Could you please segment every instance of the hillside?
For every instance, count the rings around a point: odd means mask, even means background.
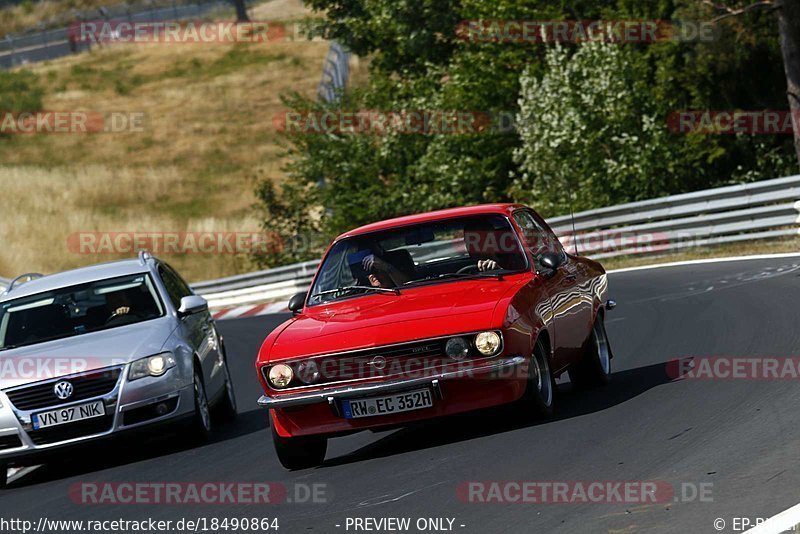
[[[143,131],[119,133],[18,135],[0,138],[0,180],[6,199],[0,234],[5,249],[0,257],[0,277],[32,271],[48,272],[116,258],[120,255],[77,254],[66,245],[69,236],[81,232],[216,232],[259,231],[259,221],[254,218],[253,191],[257,179],[282,179],[282,150],[271,119],[283,109],[279,95],[292,91],[311,96],[316,92],[327,42],[286,41],[261,44],[112,45],[60,60],[24,67],[35,73],[44,92],[45,110],[138,114],[145,116]],[[164,256],[191,280],[208,279],[254,268],[246,255],[197,254]],[[250,13],[254,20],[296,21],[307,14],[300,0],[277,0],[256,6]],[[233,20],[232,11],[218,14],[222,20]]]

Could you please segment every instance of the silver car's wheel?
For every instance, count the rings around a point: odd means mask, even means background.
[[[5,489],[7,485],[8,479],[8,467],[5,463],[0,463],[0,489]]]
[[[196,436],[200,438],[205,438],[211,433],[211,416],[206,393],[202,378],[197,370],[194,371],[194,390],[195,412],[193,420],[193,424]]]
[[[230,421],[236,418],[238,413],[234,386],[231,377],[226,358],[223,362],[223,371],[225,384],[224,386],[225,390],[218,406],[215,408],[216,414],[222,421]]]

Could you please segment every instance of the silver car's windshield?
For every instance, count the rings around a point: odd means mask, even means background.
[[[519,240],[508,219],[500,214],[480,215],[434,221],[342,239],[333,246],[324,261],[309,297],[308,304],[313,305],[339,299],[379,293],[389,298],[405,288],[423,284],[431,284],[468,278],[502,278],[502,275],[526,269],[528,264]]]
[[[164,315],[164,307],[149,275],[142,273],[134,275],[92,282],[58,289],[4,302],[0,306],[0,350],[85,334],[157,318]]]

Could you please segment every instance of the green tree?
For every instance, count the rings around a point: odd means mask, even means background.
[[[665,129],[669,112],[687,110],[780,109],[786,102],[786,81],[782,67],[780,43],[775,39],[774,16],[756,10],[720,23],[717,38],[711,42],[666,41],[653,44],[618,44],[607,46],[566,44],[557,52],[553,44],[529,43],[472,42],[461,38],[457,30],[464,20],[636,20],[708,20],[710,11],[697,0],[575,0],[566,3],[531,0],[309,0],[308,5],[326,16],[322,24],[313,24],[313,33],[335,39],[370,62],[370,77],[362,86],[347,91],[340,102],[329,107],[295,95],[285,102],[293,110],[469,111],[502,115],[520,115],[520,131],[494,130],[462,135],[364,135],[336,133],[288,136],[289,177],[265,202],[291,198],[324,235],[334,235],[358,225],[397,215],[466,204],[514,200],[526,201],[552,216],[566,211],[569,199],[564,184],[575,183],[578,209],[711,187],[728,183],[774,177],[788,171],[786,154],[792,152],[790,137],[679,135]],[[574,55],[581,61],[593,53],[615,70],[586,69],[572,73],[585,85],[571,79],[556,87],[554,70],[568,69]],[[293,228],[284,214],[296,212],[283,208],[269,211],[266,227]],[[550,107],[536,104],[532,90],[547,83]],[[535,139],[538,127],[555,143],[554,149]],[[543,126],[541,120],[552,115],[561,122]],[[266,257],[263,263],[273,265],[289,259]],[[525,156],[532,148],[542,161]]]

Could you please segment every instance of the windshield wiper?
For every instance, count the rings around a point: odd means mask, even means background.
[[[505,279],[502,273],[494,273],[480,272],[478,273],[446,273],[429,277],[419,280],[408,281],[405,285],[408,285],[436,281],[453,278],[458,279],[465,279],[488,278],[496,279],[501,281]]]
[[[371,291],[382,293],[389,293],[397,295],[401,294],[399,288],[386,288],[371,286],[352,285],[354,286],[345,286],[340,288],[319,292],[311,297],[318,300],[322,297],[329,295],[337,294],[343,292],[347,292],[356,290]]]

